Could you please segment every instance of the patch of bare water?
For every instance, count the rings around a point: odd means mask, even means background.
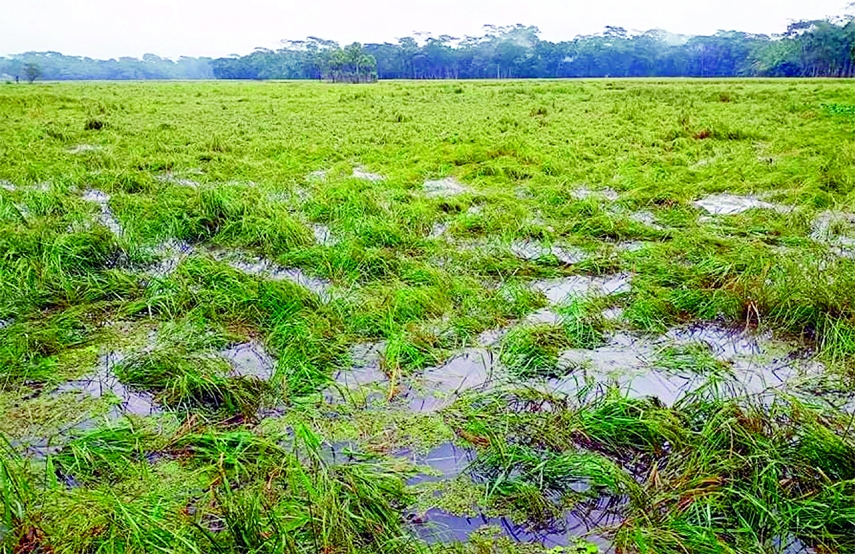
[[[123,355],[114,352],[102,356],[94,373],[86,378],[65,383],[56,389],[55,394],[60,394],[68,392],[76,392],[96,398],[100,398],[107,394],[111,393],[120,400],[119,409],[121,413],[142,416],[152,415],[160,412],[160,408],[156,405],[153,395],[147,392],[131,390],[121,383],[113,371],[114,367],[123,360]],[[112,414],[118,417],[122,414]]]
[[[596,505],[567,512],[563,518],[545,527],[535,527],[529,524],[517,524],[507,517],[490,517],[482,513],[470,516],[458,516],[436,508],[429,510],[419,518],[415,530],[420,537],[430,544],[457,542],[466,543],[475,532],[486,527],[497,528],[502,535],[518,543],[535,544],[552,549],[561,549],[573,545],[578,537],[585,536],[588,541],[598,546],[602,553],[613,552],[610,542],[605,538],[594,533],[596,529],[611,527],[621,522],[618,511],[605,500]]]
[[[433,226],[429,235],[429,238],[436,239],[440,238],[446,234],[450,227],[450,225],[443,223],[437,223],[433,225]]]
[[[606,188],[597,190],[593,190],[586,187],[580,187],[573,191],[572,196],[578,200],[584,200],[593,197],[601,197],[613,202],[619,200],[619,194],[612,188]]]
[[[462,194],[469,191],[467,187],[452,177],[448,177],[442,179],[425,181],[422,188],[428,197],[450,197]]]
[[[620,307],[612,307],[604,310],[602,316],[608,321],[619,321],[623,319],[625,310]]]
[[[490,347],[498,344],[507,333],[509,329],[505,328],[501,328],[499,329],[492,329],[482,332],[477,339],[477,345],[483,347]]]
[[[350,368],[338,372],[335,377],[336,384],[350,389],[356,389],[368,385],[388,382],[388,378],[382,368],[382,361],[385,350],[385,343],[360,343],[351,347],[349,351],[350,358],[353,364]]]
[[[713,215],[733,215],[742,213],[754,209],[764,209],[773,210],[779,213],[790,213],[793,207],[767,202],[756,196],[750,195],[743,196],[725,193],[722,194],[714,194],[694,202],[693,205]]]
[[[276,362],[267,352],[261,343],[254,341],[234,345],[219,353],[220,355],[228,361],[232,367],[232,376],[239,377],[254,377],[266,381],[270,379],[274,374]]]
[[[165,183],[197,189],[200,185],[199,182],[189,178],[181,177],[169,171],[168,173],[156,176],[156,180]]]
[[[23,204],[17,203],[13,205],[22,218],[26,220],[31,218],[32,214],[28,207]]]
[[[818,371],[818,368],[796,355],[792,346],[774,340],[768,335],[758,335],[714,325],[696,325],[672,330],[657,338],[651,338],[622,333],[613,334],[604,346],[592,350],[574,349],[563,352],[559,364],[569,372],[568,378],[551,383],[555,390],[571,393],[591,382],[604,382],[617,384],[619,388],[635,397],[655,397],[667,405],[672,405],[683,396],[709,383],[710,375],[703,375],[692,371],[658,367],[659,356],[667,348],[698,344],[707,346],[712,357],[725,365],[727,373],[717,376],[723,389],[733,391],[737,394],[760,394],[772,389],[782,389],[798,379],[804,371]]]
[[[641,211],[630,214],[629,218],[633,221],[637,222],[657,230],[663,230],[664,228],[662,225],[658,224],[655,217],[653,213],[648,211]]]
[[[332,233],[328,226],[320,224],[313,224],[312,227],[314,237],[317,244],[324,246],[335,246],[338,242],[337,238]]]
[[[300,268],[287,268],[277,264],[265,258],[237,250],[212,250],[211,253],[214,258],[229,264],[233,268],[244,273],[272,280],[286,280],[305,288],[317,295],[323,300],[328,301],[331,296],[331,283],[327,280],[306,275]]]
[[[620,251],[627,252],[637,252],[646,248],[649,243],[641,241],[630,241],[626,242],[622,242],[615,245],[616,249]]]
[[[425,391],[427,395],[416,395],[409,403],[410,410],[426,413],[438,411],[452,404],[460,394],[466,391],[485,388],[493,382],[498,370],[498,355],[488,348],[468,348],[457,354],[439,366],[425,370],[424,374],[418,379],[419,389]]]
[[[321,182],[326,180],[328,175],[328,171],[324,170],[318,170],[310,173],[306,176],[306,180],[310,182]]]
[[[110,196],[104,192],[94,189],[87,189],[81,197],[85,201],[97,204],[100,209],[100,214],[98,220],[101,224],[109,229],[115,236],[120,237],[123,233],[123,229],[116,219],[112,211],[109,206]]]
[[[566,265],[572,265],[583,261],[586,257],[586,253],[578,249],[565,248],[555,245],[548,247],[536,241],[527,239],[523,240],[514,241],[511,246],[511,251],[518,257],[524,260],[531,261],[535,261],[551,255],[555,257],[561,262]]]
[[[528,324],[539,325],[557,325],[561,323],[562,319],[560,315],[548,308],[543,308],[527,316],[523,321]]]
[[[427,467],[431,469],[431,474],[420,474],[408,480],[409,485],[428,482],[433,482],[455,478],[463,473],[475,461],[475,452],[470,448],[460,447],[451,442],[447,442],[433,449],[425,455],[419,455],[406,451],[396,454],[397,458],[406,459],[415,466]]]
[[[158,262],[148,269],[149,274],[159,277],[165,277],[170,275],[175,271],[182,261],[196,252],[195,246],[183,241],[176,241],[172,240],[159,245],[153,249],[152,253],[159,258]]]
[[[359,166],[354,168],[352,173],[352,177],[357,179],[366,180],[372,182],[380,182],[385,180],[384,176],[366,171],[364,167]]]
[[[818,215],[812,224],[811,239],[828,245],[835,254],[842,257],[855,258],[855,214],[827,211]]]
[[[0,319],[0,330],[2,330],[8,327],[13,324],[12,320],[6,320]]]
[[[537,291],[542,292],[552,304],[559,304],[572,297],[603,296],[626,293],[631,291],[631,274],[620,274],[611,276],[597,277],[579,275],[556,279],[539,280],[532,283],[532,288]]]
[[[0,180],[0,188],[9,192],[15,192],[17,189],[16,185],[8,181],[4,180]]]
[[[103,147],[95,145],[83,144],[73,146],[66,151],[71,154],[81,154],[99,151],[103,149]]]

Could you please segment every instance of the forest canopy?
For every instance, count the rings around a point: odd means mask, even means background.
[[[608,27],[601,33],[576,37],[559,43],[542,40],[537,26],[486,26],[481,36],[453,37],[448,35],[404,37],[393,43],[353,44],[343,47],[333,41],[316,37],[283,41],[278,49],[259,48],[247,55],[215,59],[183,57],[175,61],[147,53],[142,59],[124,58],[105,60],[68,56],[55,52],[33,52],[0,58],[0,77],[10,80],[16,77],[25,78],[24,69],[35,63],[43,80],[225,79],[324,79],[336,82],[364,82],[379,79],[449,79],[640,77],[855,77],[855,16],[792,23],[782,34],[771,36],[724,30],[708,36],[677,35],[660,30],[632,32],[620,27]]]

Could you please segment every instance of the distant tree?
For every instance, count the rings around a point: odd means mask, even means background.
[[[23,66],[23,71],[26,78],[31,84],[38,78],[42,75],[42,71],[38,64],[31,62],[28,63]]]

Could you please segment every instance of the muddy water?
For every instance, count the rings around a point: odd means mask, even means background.
[[[81,144],[75,146],[68,149],[67,152],[71,154],[81,154],[99,151],[103,149],[101,146],[85,144]]]
[[[572,192],[572,196],[578,200],[584,200],[590,197],[601,197],[613,202],[619,199],[619,195],[615,190],[608,188],[597,190],[593,190],[586,187],[581,187]]]
[[[443,223],[437,223],[433,225],[433,226],[429,235],[429,238],[436,239],[440,238],[446,234],[450,227],[450,225]]]
[[[564,248],[557,246],[548,247],[535,241],[529,240],[520,240],[512,243],[511,250],[516,256],[524,260],[531,261],[536,261],[551,255],[555,257],[561,262],[566,265],[573,265],[586,259],[586,253],[578,249]]]
[[[605,346],[592,350],[572,349],[561,354],[560,364],[570,375],[566,378],[551,382],[550,386],[553,390],[571,393],[578,391],[587,382],[616,384],[621,390],[634,397],[656,397],[666,405],[672,405],[685,395],[709,383],[710,375],[702,375],[689,371],[679,371],[657,367],[658,356],[665,348],[700,344],[708,346],[713,357],[724,364],[728,374],[719,376],[719,388],[737,395],[762,393],[775,389],[783,389],[796,382],[803,373],[821,371],[820,367],[798,355],[791,347],[773,340],[767,335],[758,336],[713,325],[699,325],[673,330],[657,338],[647,338],[620,332],[612,335]]]
[[[552,304],[559,304],[572,297],[605,296],[630,292],[631,288],[631,276],[627,274],[600,277],[585,276],[583,275],[566,277],[564,278],[535,281],[532,285],[534,289],[543,293]]]
[[[338,385],[350,389],[357,389],[361,387],[378,383],[388,383],[388,378],[382,369],[382,359],[385,349],[385,343],[361,343],[351,347],[349,353],[351,359],[353,363],[352,367],[338,372],[335,376],[335,380]]]
[[[449,442],[436,447],[425,455],[415,455],[408,451],[398,453],[396,457],[409,460],[415,466],[430,468],[431,472],[417,475],[408,480],[408,485],[452,479],[462,474],[474,462],[476,454],[472,449],[460,447]]]
[[[152,253],[159,258],[159,261],[148,269],[148,273],[158,277],[166,277],[172,274],[184,259],[194,254],[197,250],[190,244],[183,241],[169,241],[154,248]]]
[[[765,209],[772,210],[782,213],[788,213],[792,211],[791,207],[767,202],[755,196],[750,195],[742,196],[730,194],[714,194],[694,202],[693,205],[704,210],[710,214],[715,215],[733,215],[742,213],[752,209]]]
[[[232,376],[239,377],[254,377],[266,381],[270,379],[274,374],[276,362],[267,352],[262,344],[254,341],[233,345],[219,354],[228,361],[232,367]]]
[[[648,211],[641,211],[633,213],[628,217],[633,221],[645,225],[654,229],[661,230],[665,228],[658,224],[655,217],[653,213]]]
[[[380,182],[385,180],[384,176],[377,174],[368,172],[362,167],[357,167],[353,169],[352,176],[354,178],[368,181],[373,182]]]
[[[470,348],[454,356],[441,365],[433,368],[427,369],[417,381],[417,390],[423,390],[426,394],[414,393],[409,402],[409,408],[417,412],[428,413],[438,411],[452,404],[461,393],[471,390],[488,388],[497,376],[498,368],[498,355],[488,348]]]
[[[93,189],[89,189],[84,192],[82,197],[84,201],[95,203],[99,206],[101,212],[98,219],[99,223],[108,228],[115,236],[120,237],[123,233],[123,229],[116,219],[109,206],[110,196],[103,192]]]
[[[165,173],[167,174],[160,175],[156,177],[156,180],[165,183],[173,184],[178,186],[182,186],[190,188],[197,188],[200,186],[200,182],[187,178],[183,178],[175,174],[171,173]]]
[[[306,275],[300,268],[287,268],[279,265],[267,259],[237,250],[221,250],[217,249],[209,251],[216,260],[226,262],[235,269],[244,273],[272,280],[286,280],[305,288],[319,296],[323,300],[327,302],[330,298],[331,283],[326,280]]]
[[[424,182],[423,187],[425,194],[429,197],[450,197],[462,194],[469,191],[468,187],[451,177],[438,180],[429,180]]]
[[[334,246],[339,242],[333,235],[329,227],[319,224],[313,224],[312,229],[315,240],[316,243],[323,246]]]
[[[457,516],[439,509],[432,509],[422,516],[418,524],[414,526],[416,532],[422,539],[431,544],[468,541],[472,534],[486,526],[497,527],[501,535],[520,543],[538,544],[548,548],[565,547],[574,544],[576,540],[598,528],[614,526],[620,522],[619,516],[604,502],[601,507],[595,507],[584,513],[571,512],[565,515],[564,519],[554,522],[546,528],[536,528],[529,525],[518,525],[506,517],[489,517],[483,514],[472,516]],[[590,535],[585,538],[599,547],[602,553],[612,552],[611,544],[607,539],[596,535]]]
[[[60,394],[68,392],[76,392],[99,399],[110,392],[121,401],[119,407],[120,413],[142,416],[152,415],[160,412],[160,408],[156,405],[153,395],[146,392],[131,390],[121,383],[113,372],[113,368],[124,359],[120,353],[110,353],[101,357],[94,373],[83,379],[67,382],[56,389],[55,394]],[[117,416],[121,414],[111,414]]]
[[[812,225],[811,238],[816,241],[828,245],[835,255],[855,259],[855,214],[826,211],[817,216]]]

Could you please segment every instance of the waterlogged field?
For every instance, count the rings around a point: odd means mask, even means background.
[[[855,552],[855,88],[844,81],[571,81],[567,82],[420,83],[335,86],[314,83],[76,84],[0,87],[0,500],[2,552],[542,552]]]

